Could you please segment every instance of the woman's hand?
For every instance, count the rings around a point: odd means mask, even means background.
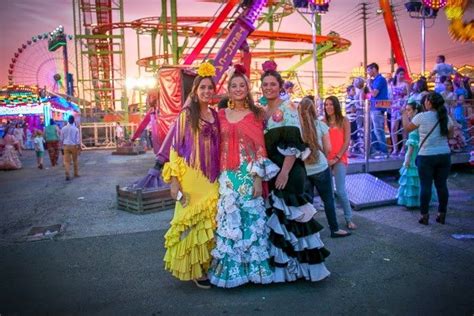
[[[408,160],[404,161],[404,166],[405,168],[409,168],[410,166],[410,162],[411,161]]]
[[[180,191],[182,192],[180,184],[177,178],[176,177],[172,177],[171,179],[170,188],[170,193],[171,197],[175,200],[177,200],[178,192]]]
[[[262,178],[261,178],[257,176],[254,178],[253,185],[253,196],[254,198],[261,197],[263,192],[262,185]]]
[[[338,161],[338,159],[332,159],[328,161],[328,165],[331,167],[337,163]]]
[[[278,175],[276,179],[275,185],[276,189],[277,189],[281,190],[285,188],[288,181],[288,173],[282,170]]]

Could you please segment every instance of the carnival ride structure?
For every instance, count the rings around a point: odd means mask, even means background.
[[[64,49],[51,51],[48,46],[51,38],[51,33],[43,33],[34,36],[20,45],[12,56],[8,71],[8,81],[9,85],[19,84],[26,85],[36,85],[51,92],[65,94],[63,95],[72,94],[74,85],[73,81],[76,76],[74,59],[73,61],[66,56],[73,56],[74,49],[72,48],[73,40],[73,36],[64,34],[64,40],[60,45]]]
[[[162,17],[147,17],[128,22],[123,21],[123,1],[114,1],[100,0],[99,4],[89,0],[74,0],[76,30],[75,35],[78,49],[75,53],[79,56],[78,71],[82,75],[89,73],[88,80],[83,76],[78,81],[84,99],[91,99],[96,107],[103,109],[108,107],[113,109],[126,111],[126,105],[119,107],[114,105],[117,101],[126,102],[126,90],[119,76],[123,79],[126,73],[124,68],[123,29],[133,29],[137,34],[137,42],[139,47],[141,35],[151,35],[152,41],[152,55],[142,58],[138,52],[139,58],[137,62],[140,71],[151,72],[156,72],[160,66],[170,64],[169,58],[173,58],[172,64],[179,64],[190,65],[198,57],[215,57],[215,53],[202,54],[196,53],[202,50],[211,38],[221,38],[227,35],[232,25],[246,9],[242,1],[233,0],[223,4],[219,14],[212,17],[179,17],[171,11],[171,17],[164,15],[167,1],[162,1]],[[283,33],[271,31],[274,27],[269,27],[270,31],[255,31],[247,39],[253,42],[249,45],[251,51],[261,40],[270,40],[270,48],[267,57],[282,57],[303,56],[304,60],[289,70],[294,72],[299,66],[311,60],[311,50],[300,49],[293,51],[279,52],[273,48],[275,41],[281,41],[311,43],[311,37],[306,34]],[[274,20],[281,19],[293,12],[291,6],[281,1],[262,1],[263,5],[268,7],[268,13],[259,13],[257,28],[267,21],[271,26]],[[350,42],[337,36],[322,36],[317,38],[320,55],[329,55],[349,48]],[[190,53],[185,53],[192,38],[200,39]],[[156,53],[156,42],[157,36],[161,36],[164,44],[160,46],[162,53]],[[182,46],[172,45],[175,40],[169,41],[169,36],[182,38]],[[254,58],[263,57],[266,51],[253,52]],[[239,54],[237,58],[243,58],[244,63],[249,65],[250,58],[245,59],[246,54]],[[227,23],[226,27],[218,28],[223,22]],[[114,16],[113,11],[121,12]],[[172,53],[167,49],[171,46]],[[113,96],[121,95],[120,99]],[[245,1],[248,5],[252,1]],[[208,28],[205,23],[211,24]],[[276,11],[282,9],[281,13]]]

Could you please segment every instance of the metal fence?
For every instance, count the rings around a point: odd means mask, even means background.
[[[364,158],[366,162],[366,170],[368,167],[370,158],[388,158],[392,154],[398,152],[400,157],[404,154],[404,149],[407,136],[402,126],[401,113],[396,113],[391,110],[391,100],[381,100],[376,107],[380,109],[386,109],[383,114],[383,126],[382,130],[374,128],[373,119],[371,116],[370,100],[365,100],[364,104],[355,104],[354,109],[346,109],[346,115],[349,119],[351,123],[351,140],[349,148],[350,155],[353,157]],[[467,152],[473,149],[474,141],[474,107],[474,100],[466,100],[462,103],[451,102],[446,104],[450,116],[454,124],[454,137],[449,139],[450,148],[452,152]],[[386,146],[388,153],[381,153],[373,149],[379,145]],[[375,137],[376,133],[383,133],[384,143]],[[398,121],[397,124],[393,124],[393,120]],[[349,104],[354,105],[354,101]]]
[[[117,147],[116,130],[116,122],[111,122],[109,123],[83,123],[80,125],[81,139],[82,139],[81,144],[82,149],[108,149]],[[133,134],[137,128],[137,124],[133,123],[125,123],[121,125],[123,127],[125,134],[125,139],[129,139]]]

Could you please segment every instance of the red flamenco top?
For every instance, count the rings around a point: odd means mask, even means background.
[[[225,170],[234,170],[238,169],[243,161],[250,163],[261,159],[267,157],[263,133],[263,120],[257,118],[253,112],[246,114],[240,121],[234,122],[230,122],[227,118],[225,109],[221,109],[218,113],[219,117],[221,136],[221,143],[220,168],[221,172]]]

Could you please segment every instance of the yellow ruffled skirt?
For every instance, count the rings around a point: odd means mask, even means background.
[[[171,150],[170,155],[170,162],[165,164],[163,171],[163,178],[165,182],[170,182],[172,176],[177,177],[185,194],[189,199],[188,207],[184,207],[177,201],[174,216],[171,222],[171,226],[165,236],[165,245],[166,251],[164,259],[165,269],[171,272],[174,276],[183,281],[205,277],[211,261],[210,251],[214,248],[214,233],[216,226],[215,218],[217,210],[218,190],[218,182],[211,183],[201,172],[188,166],[183,158],[179,157],[175,151]]]

